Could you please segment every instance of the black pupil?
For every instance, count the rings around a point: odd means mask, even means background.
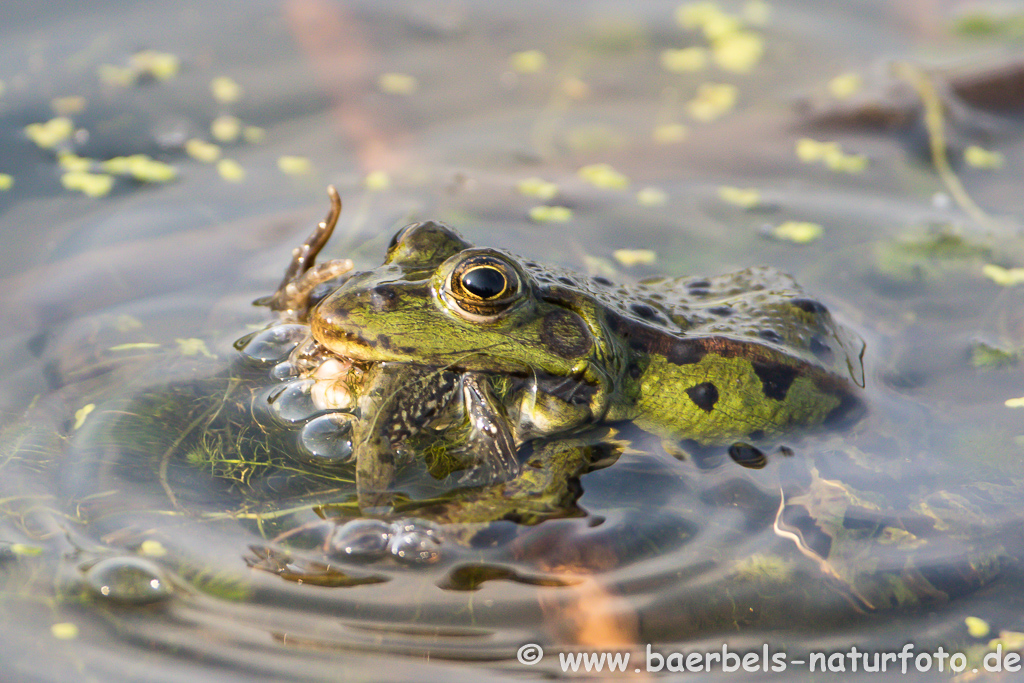
[[[506,284],[505,276],[498,270],[492,267],[480,267],[470,271],[462,276],[462,284],[467,291],[483,300],[491,299],[501,294],[505,288]]]

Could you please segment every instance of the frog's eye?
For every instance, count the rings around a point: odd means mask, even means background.
[[[447,289],[461,313],[485,317],[496,316],[512,306],[518,298],[520,290],[520,280],[514,268],[504,260],[490,255],[477,255],[463,261],[452,272]]]

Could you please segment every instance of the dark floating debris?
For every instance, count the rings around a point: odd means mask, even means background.
[[[767,465],[768,460],[764,453],[757,448],[749,444],[742,442],[738,442],[731,445],[728,450],[730,457],[737,463],[744,467],[752,469],[761,469]]]

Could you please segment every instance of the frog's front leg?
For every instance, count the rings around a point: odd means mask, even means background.
[[[353,447],[356,463],[356,482],[358,505],[363,512],[389,506],[392,498],[390,491],[396,472],[411,456],[408,441],[430,424],[459,397],[459,378],[457,374],[432,368],[379,362],[373,366],[367,374],[359,402],[360,417],[353,429]]]
[[[492,393],[487,377],[478,373],[466,373],[461,380],[463,401],[469,423],[469,431],[466,444],[461,450],[468,455],[473,465],[459,480],[459,484],[469,486],[493,484],[510,480],[519,474],[519,466],[516,455],[517,449],[505,413]]]

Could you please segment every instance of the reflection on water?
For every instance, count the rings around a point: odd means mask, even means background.
[[[1019,417],[1024,319],[1021,296],[1019,101],[992,101],[959,80],[954,90],[983,112],[952,106],[940,139],[906,86],[887,95],[902,117],[887,128],[835,127],[864,121],[847,115],[807,122],[790,105],[799,93],[842,95],[876,54],[927,61],[917,50],[971,56],[1008,47],[1012,15],[971,18],[954,2],[894,11],[884,2],[847,10],[797,2],[730,4],[717,34],[700,16],[657,3],[565,9],[538,4],[505,11],[471,3],[367,4],[294,0],[205,7],[96,5],[78,15],[45,16],[14,5],[0,49],[0,171],[5,283],[0,582],[4,662],[32,679],[324,679],[346,674],[376,679],[558,674],[557,652],[574,649],[734,651],[898,651],[906,643],[964,651],[975,666],[1001,632],[1009,650],[1021,623],[1019,491],[1024,439]],[[315,416],[307,384],[281,363],[304,330],[276,326],[250,301],[273,290],[291,245],[305,233],[328,181],[338,185],[347,204],[333,252],[373,266],[396,225],[428,218],[449,221],[476,243],[505,247],[536,260],[627,281],[653,274],[710,276],[764,263],[788,271],[867,341],[865,416],[838,429],[716,449],[679,448],[622,423],[574,436],[571,447],[590,461],[585,475],[569,477],[562,507],[533,517],[463,525],[438,513],[461,501],[421,470],[397,480],[411,500],[387,520],[359,518],[343,412]],[[138,154],[175,167],[175,181],[157,182],[109,162]],[[47,150],[26,138],[26,125],[70,117],[73,132]],[[140,46],[181,57],[172,79],[140,71]],[[113,178],[107,197],[84,197],[85,180],[74,172]],[[524,643],[540,643],[549,656],[529,669],[514,657]],[[935,141],[945,142],[946,177],[936,172]],[[210,84],[224,75],[242,87],[233,94]]]

